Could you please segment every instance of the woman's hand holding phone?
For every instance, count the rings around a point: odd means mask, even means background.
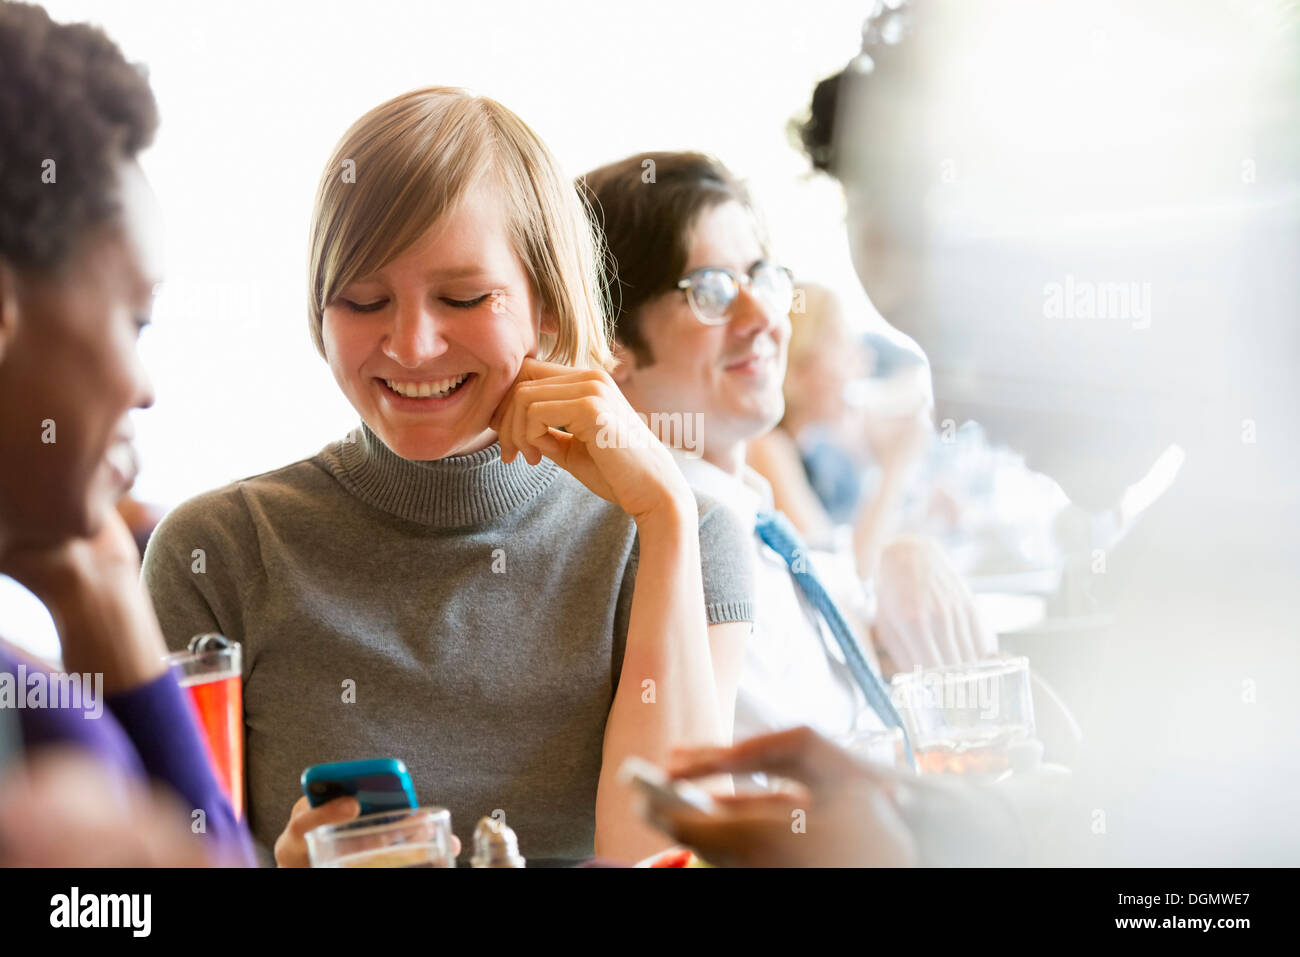
[[[545,455],[579,479],[589,490],[624,509],[640,526],[645,519],[664,513],[680,518],[688,501],[692,518],[695,508],[692,495],[669,452],[637,415],[610,376],[601,370],[585,370],[525,357],[514,386],[505,395],[490,423],[499,436],[503,461],[510,462],[519,454],[535,466]]]
[[[360,817],[363,800],[368,802],[368,814],[388,813],[405,804],[414,807],[419,806],[406,766],[392,758],[375,758],[368,761],[346,762],[310,767],[304,771],[301,781],[304,793],[289,814],[289,821],[276,839],[276,864],[282,867],[312,867],[311,857],[307,852],[307,832],[326,824],[340,824]],[[337,787],[359,788],[360,798],[348,793],[312,808],[309,794],[337,793]],[[451,835],[451,854],[460,854],[460,839]],[[374,809],[374,801],[391,800],[395,804]]]
[[[357,818],[360,814],[360,804],[355,797],[345,796],[337,798],[315,808],[311,808],[307,796],[302,796],[294,805],[288,822],[275,843],[274,852],[276,862],[279,867],[310,867],[310,862],[306,841],[306,833],[321,825],[341,823]]]

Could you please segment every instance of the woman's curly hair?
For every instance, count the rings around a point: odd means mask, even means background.
[[[115,44],[101,30],[86,24],[55,24],[40,6],[0,1],[0,257],[22,268],[54,269],[63,263],[84,231],[111,218],[117,210],[115,165],[132,158],[151,143],[158,123],[156,104],[143,69],[129,64]]]

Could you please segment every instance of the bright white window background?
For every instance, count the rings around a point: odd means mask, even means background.
[[[468,86],[509,105],[540,133],[572,175],[625,155],[656,149],[700,149],[718,156],[751,183],[783,259],[805,278],[826,282],[847,296],[862,324],[881,324],[859,289],[848,259],[839,189],[825,177],[809,176],[807,162],[787,141],[786,122],[806,109],[815,81],[841,68],[857,51],[860,25],[871,0],[821,0],[790,6],[668,0],[653,4],[491,2],[447,4],[321,2],[307,9],[255,3],[48,2],[56,20],[98,22],[134,60],[147,64],[163,116],[159,139],[143,159],[168,217],[169,277],[141,347],[156,384],[157,404],[135,418],[144,465],[136,495],[169,506],[204,490],[310,456],[357,420],[309,342],[305,314],[306,235],[314,188],[330,148],[348,125],[372,106],[405,90],[434,83]],[[1164,31],[1122,32],[1136,48],[1113,48],[1104,28],[1076,40],[1109,57],[1103,90],[1087,105],[1121,135],[1146,136],[1141,105],[1125,110],[1132,90],[1160,91],[1166,58],[1182,56],[1161,40]],[[982,136],[1040,136],[1017,122],[1023,114],[1063,124],[1063,144],[1091,127],[1070,110],[1051,110],[1059,95],[1046,81],[1025,88],[1021,69],[998,71],[999,48],[958,48],[950,63],[1006,90],[985,102],[1003,105],[998,114],[969,117],[976,151]],[[1236,59],[1273,20],[1256,9],[1242,20],[1209,3],[1194,8],[1205,48]],[[1218,125],[1208,124],[1196,155],[1250,156],[1249,128],[1229,115],[1227,94],[1206,101]],[[974,194],[961,205],[969,213],[991,204],[1004,223],[1025,212],[1004,196]],[[1032,22],[996,33],[1007,49],[1039,49]],[[23,627],[11,584],[0,579],[6,629]],[[1051,164],[1027,172],[1072,182]],[[1051,79],[1055,53],[1048,52],[1038,77]],[[48,626],[40,650],[58,651]],[[1027,142],[1026,157],[1037,156],[1043,143]],[[38,604],[29,619],[49,622]]]
[[[657,2],[653,4],[494,2],[459,3],[327,2],[317,4],[112,2],[46,3],[59,21],[85,20],[102,26],[132,60],[146,63],[161,112],[160,134],[142,161],[160,198],[167,225],[167,277],[140,348],[157,390],[155,407],[134,417],[143,467],[134,494],[169,507],[199,492],[312,455],[358,421],[307,336],[305,271],[308,223],[317,180],[336,140],[364,111],[407,89],[434,84],[465,86],[500,100],[538,131],[571,175],[637,151],[690,148],[714,153],[751,183],[782,257],[797,273],[857,292],[845,242],[841,194],[825,177],[809,177],[806,159],[789,145],[785,124],[807,107],[816,81],[842,67],[856,53],[866,3],[803,3],[795,17],[784,4],[765,11],[752,3]]]
[[[571,175],[643,150],[696,149],[714,154],[750,183],[782,259],[801,276],[833,285],[849,296],[864,324],[879,321],[858,286],[848,257],[839,188],[824,176],[810,176],[808,162],[788,141],[787,122],[807,109],[816,81],[842,68],[859,49],[860,26],[870,4],[859,0],[825,0],[798,5],[658,0],[653,4],[477,0],[473,3],[350,2],[217,4],[150,0],[50,0],[43,5],[57,22],[91,22],[105,29],[130,60],[146,64],[162,118],[158,137],[142,159],[166,216],[167,275],[140,348],[157,392],[154,408],[134,416],[142,467],[134,495],[170,507],[198,493],[311,456],[358,422],[308,338],[306,311],[307,231],[316,184],[335,141],[364,111],[408,89],[437,84],[467,87],[503,102],[537,131]],[[50,660],[59,654],[53,625],[41,604],[14,583],[0,577],[7,638]]]

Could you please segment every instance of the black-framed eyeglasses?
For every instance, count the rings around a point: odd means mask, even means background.
[[[779,315],[786,315],[792,306],[794,289],[792,271],[770,260],[759,260],[743,275],[738,275],[734,270],[718,267],[705,267],[693,271],[677,282],[676,287],[684,292],[695,316],[702,324],[719,325],[727,322],[731,308],[742,287],[748,287],[757,298]]]

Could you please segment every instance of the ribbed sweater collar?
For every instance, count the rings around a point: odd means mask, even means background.
[[[374,507],[404,519],[426,525],[453,528],[495,521],[541,492],[553,482],[559,467],[545,457],[537,467],[531,466],[520,455],[509,465],[501,460],[499,443],[471,454],[428,461],[408,460],[394,453],[364,422],[344,439],[328,448],[325,458],[331,472],[353,494]]]

